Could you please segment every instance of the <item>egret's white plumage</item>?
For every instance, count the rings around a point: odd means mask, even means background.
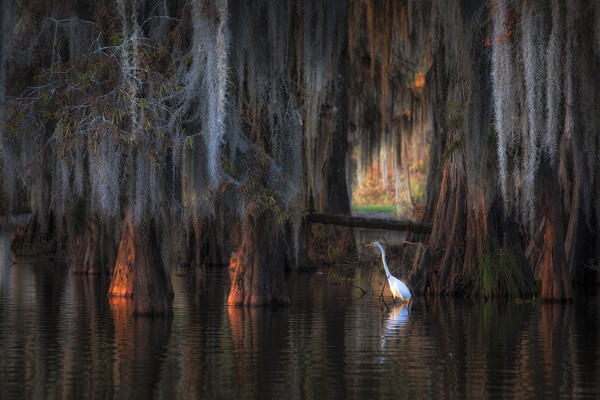
[[[382,256],[383,265],[388,281],[390,289],[394,298],[399,298],[403,301],[410,301],[411,297],[411,293],[405,283],[391,275],[386,260],[385,255],[385,251],[382,245],[378,242],[374,242],[366,246],[369,247],[375,246],[380,249]]]

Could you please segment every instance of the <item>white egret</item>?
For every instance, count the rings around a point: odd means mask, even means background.
[[[385,251],[382,245],[378,242],[374,242],[367,245],[367,247],[371,247],[375,246],[379,248],[381,252],[382,256],[383,265],[388,281],[390,289],[392,293],[394,300],[399,297],[403,302],[405,301],[410,302],[411,298],[411,294],[408,288],[405,283],[391,275],[386,260],[385,255]]]

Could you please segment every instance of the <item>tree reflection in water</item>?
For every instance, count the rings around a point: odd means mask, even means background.
[[[114,352],[113,373],[114,385],[120,397],[145,399],[152,398],[156,387],[161,377],[162,371],[162,363],[171,332],[172,319],[163,317],[132,317],[132,302],[127,299],[119,298],[110,298],[110,307],[113,315],[115,336],[114,341]]]
[[[208,269],[204,275],[173,276],[175,295],[173,318],[131,318],[126,301],[106,299],[106,282],[84,276],[70,276],[64,267],[41,263],[13,265],[5,261],[0,267],[0,398],[101,398],[122,397],[145,398],[243,398],[247,397],[326,398],[342,397],[459,398],[504,397],[528,398],[573,397],[599,398],[600,390],[598,362],[600,355],[598,301],[569,304],[470,302],[439,298],[426,302],[419,298],[410,308],[392,307],[389,312],[376,296],[361,296],[359,290],[321,274],[290,274],[288,284],[292,306],[283,310],[226,306],[229,284],[226,271]]]

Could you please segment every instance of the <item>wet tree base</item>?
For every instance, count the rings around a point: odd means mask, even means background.
[[[109,297],[130,303],[129,309],[133,315],[160,315],[167,316],[172,314],[172,308],[173,292],[170,279],[164,267],[160,253],[158,243],[154,229],[150,223],[140,224],[134,224],[131,218],[127,218],[124,225],[113,276],[109,291]]]
[[[267,216],[263,215],[256,217],[249,211],[245,221],[241,245],[239,249],[231,259],[230,266],[231,289],[228,298],[228,305],[245,306],[263,306],[268,305],[285,306],[290,304],[285,282],[285,262],[282,249],[284,245],[282,232],[274,228]]]

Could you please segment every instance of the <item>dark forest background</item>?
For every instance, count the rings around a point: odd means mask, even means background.
[[[539,296],[546,300],[569,300],[581,284],[598,284],[598,230],[600,226],[599,134],[600,1],[301,0],[86,1],[54,0],[2,1],[0,55],[1,211],[5,216],[31,214],[27,225],[17,230],[11,246],[17,255],[59,254],[66,256],[75,273],[111,275],[110,296],[133,298],[135,313],[170,313],[173,294],[168,271],[173,265],[195,268],[228,264],[232,271],[230,304],[257,305],[288,302],[284,270],[322,265],[332,258],[357,258],[352,229],[311,224],[304,218],[310,212],[350,215],[352,186],[379,162],[397,197],[406,190],[400,174],[427,159],[422,209],[411,217],[433,224],[430,234],[410,233],[399,257],[410,267],[409,286],[417,295]]]

